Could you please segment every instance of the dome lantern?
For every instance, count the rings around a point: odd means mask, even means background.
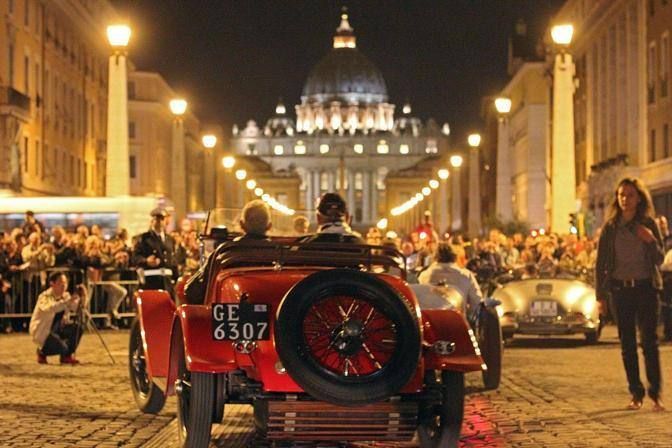
[[[333,49],[344,48],[356,48],[356,40],[353,29],[349,23],[347,11],[345,6],[342,10],[341,18],[341,22],[334,37],[333,42]]]

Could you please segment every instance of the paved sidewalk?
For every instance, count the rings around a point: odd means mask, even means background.
[[[480,375],[468,374],[469,391],[461,447],[672,447],[672,412],[652,413],[650,400],[639,413],[623,410],[629,399],[614,327],[608,327],[600,344],[586,347],[580,339],[555,339],[521,338],[505,349],[504,378],[498,391],[480,392]],[[126,357],[127,332],[102,332],[117,361],[113,366],[95,334],[86,334],[78,354],[83,364],[75,367],[58,365],[58,357],[51,357],[49,366],[36,365],[34,347],[26,334],[0,336],[0,379],[2,386],[0,397],[0,447],[133,446],[166,447],[177,445],[174,420],[175,402],[171,397],[160,416],[145,415],[137,411],[128,385]],[[224,424],[215,426],[213,446],[232,448],[268,446],[254,439],[250,406],[228,406]],[[666,388],[672,387],[672,345],[660,347]],[[357,444],[358,448],[391,446],[384,444]],[[672,405],[672,393],[668,393],[667,406]],[[409,447],[418,445],[411,443],[395,445]]]
[[[126,356],[127,332],[101,332],[118,363],[113,365],[95,334],[89,333],[84,335],[77,355],[83,362],[78,366],[59,366],[58,357],[49,357],[49,365],[37,365],[35,348],[27,334],[0,335],[0,375],[2,386],[0,397],[0,447],[121,447],[140,447],[173,419],[175,407],[170,401],[164,414],[157,416],[142,414],[137,410],[128,384]]]

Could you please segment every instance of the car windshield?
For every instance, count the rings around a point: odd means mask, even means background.
[[[297,210],[290,215],[271,209],[271,219],[272,227],[268,234],[270,236],[298,236],[315,231],[317,225],[315,211],[305,211]],[[216,208],[209,211],[204,230],[202,235],[212,235],[212,228],[226,228],[230,232],[237,233],[241,233],[240,224],[242,208]],[[295,222],[299,216],[305,217],[308,221],[308,232],[302,232],[296,229]]]

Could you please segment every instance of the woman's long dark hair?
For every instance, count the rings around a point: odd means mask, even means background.
[[[627,178],[627,177],[620,180],[615,190],[613,199],[609,206],[606,221],[609,223],[616,223],[621,216],[622,212],[618,203],[618,190],[623,186],[629,185],[635,189],[639,195],[640,201],[637,205],[635,219],[640,221],[647,217],[653,219],[655,216],[655,209],[649,192],[641,180],[637,178]]]

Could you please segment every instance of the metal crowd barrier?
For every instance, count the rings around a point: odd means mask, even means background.
[[[132,318],[135,314],[133,295],[140,287],[136,271],[132,269],[124,270],[109,269],[99,270],[94,276],[90,271],[65,267],[54,267],[38,271],[15,271],[8,280],[11,287],[7,294],[0,293],[0,320],[10,319],[27,325],[27,321],[31,316],[39,295],[48,288],[48,277],[55,272],[62,272],[68,279],[68,290],[72,293],[77,285],[84,284],[89,292],[88,308],[93,318],[105,318],[109,317],[108,308],[108,301],[110,297],[110,290],[118,285],[126,290],[126,295],[117,308],[119,318]],[[12,326],[18,328],[21,324]]]

